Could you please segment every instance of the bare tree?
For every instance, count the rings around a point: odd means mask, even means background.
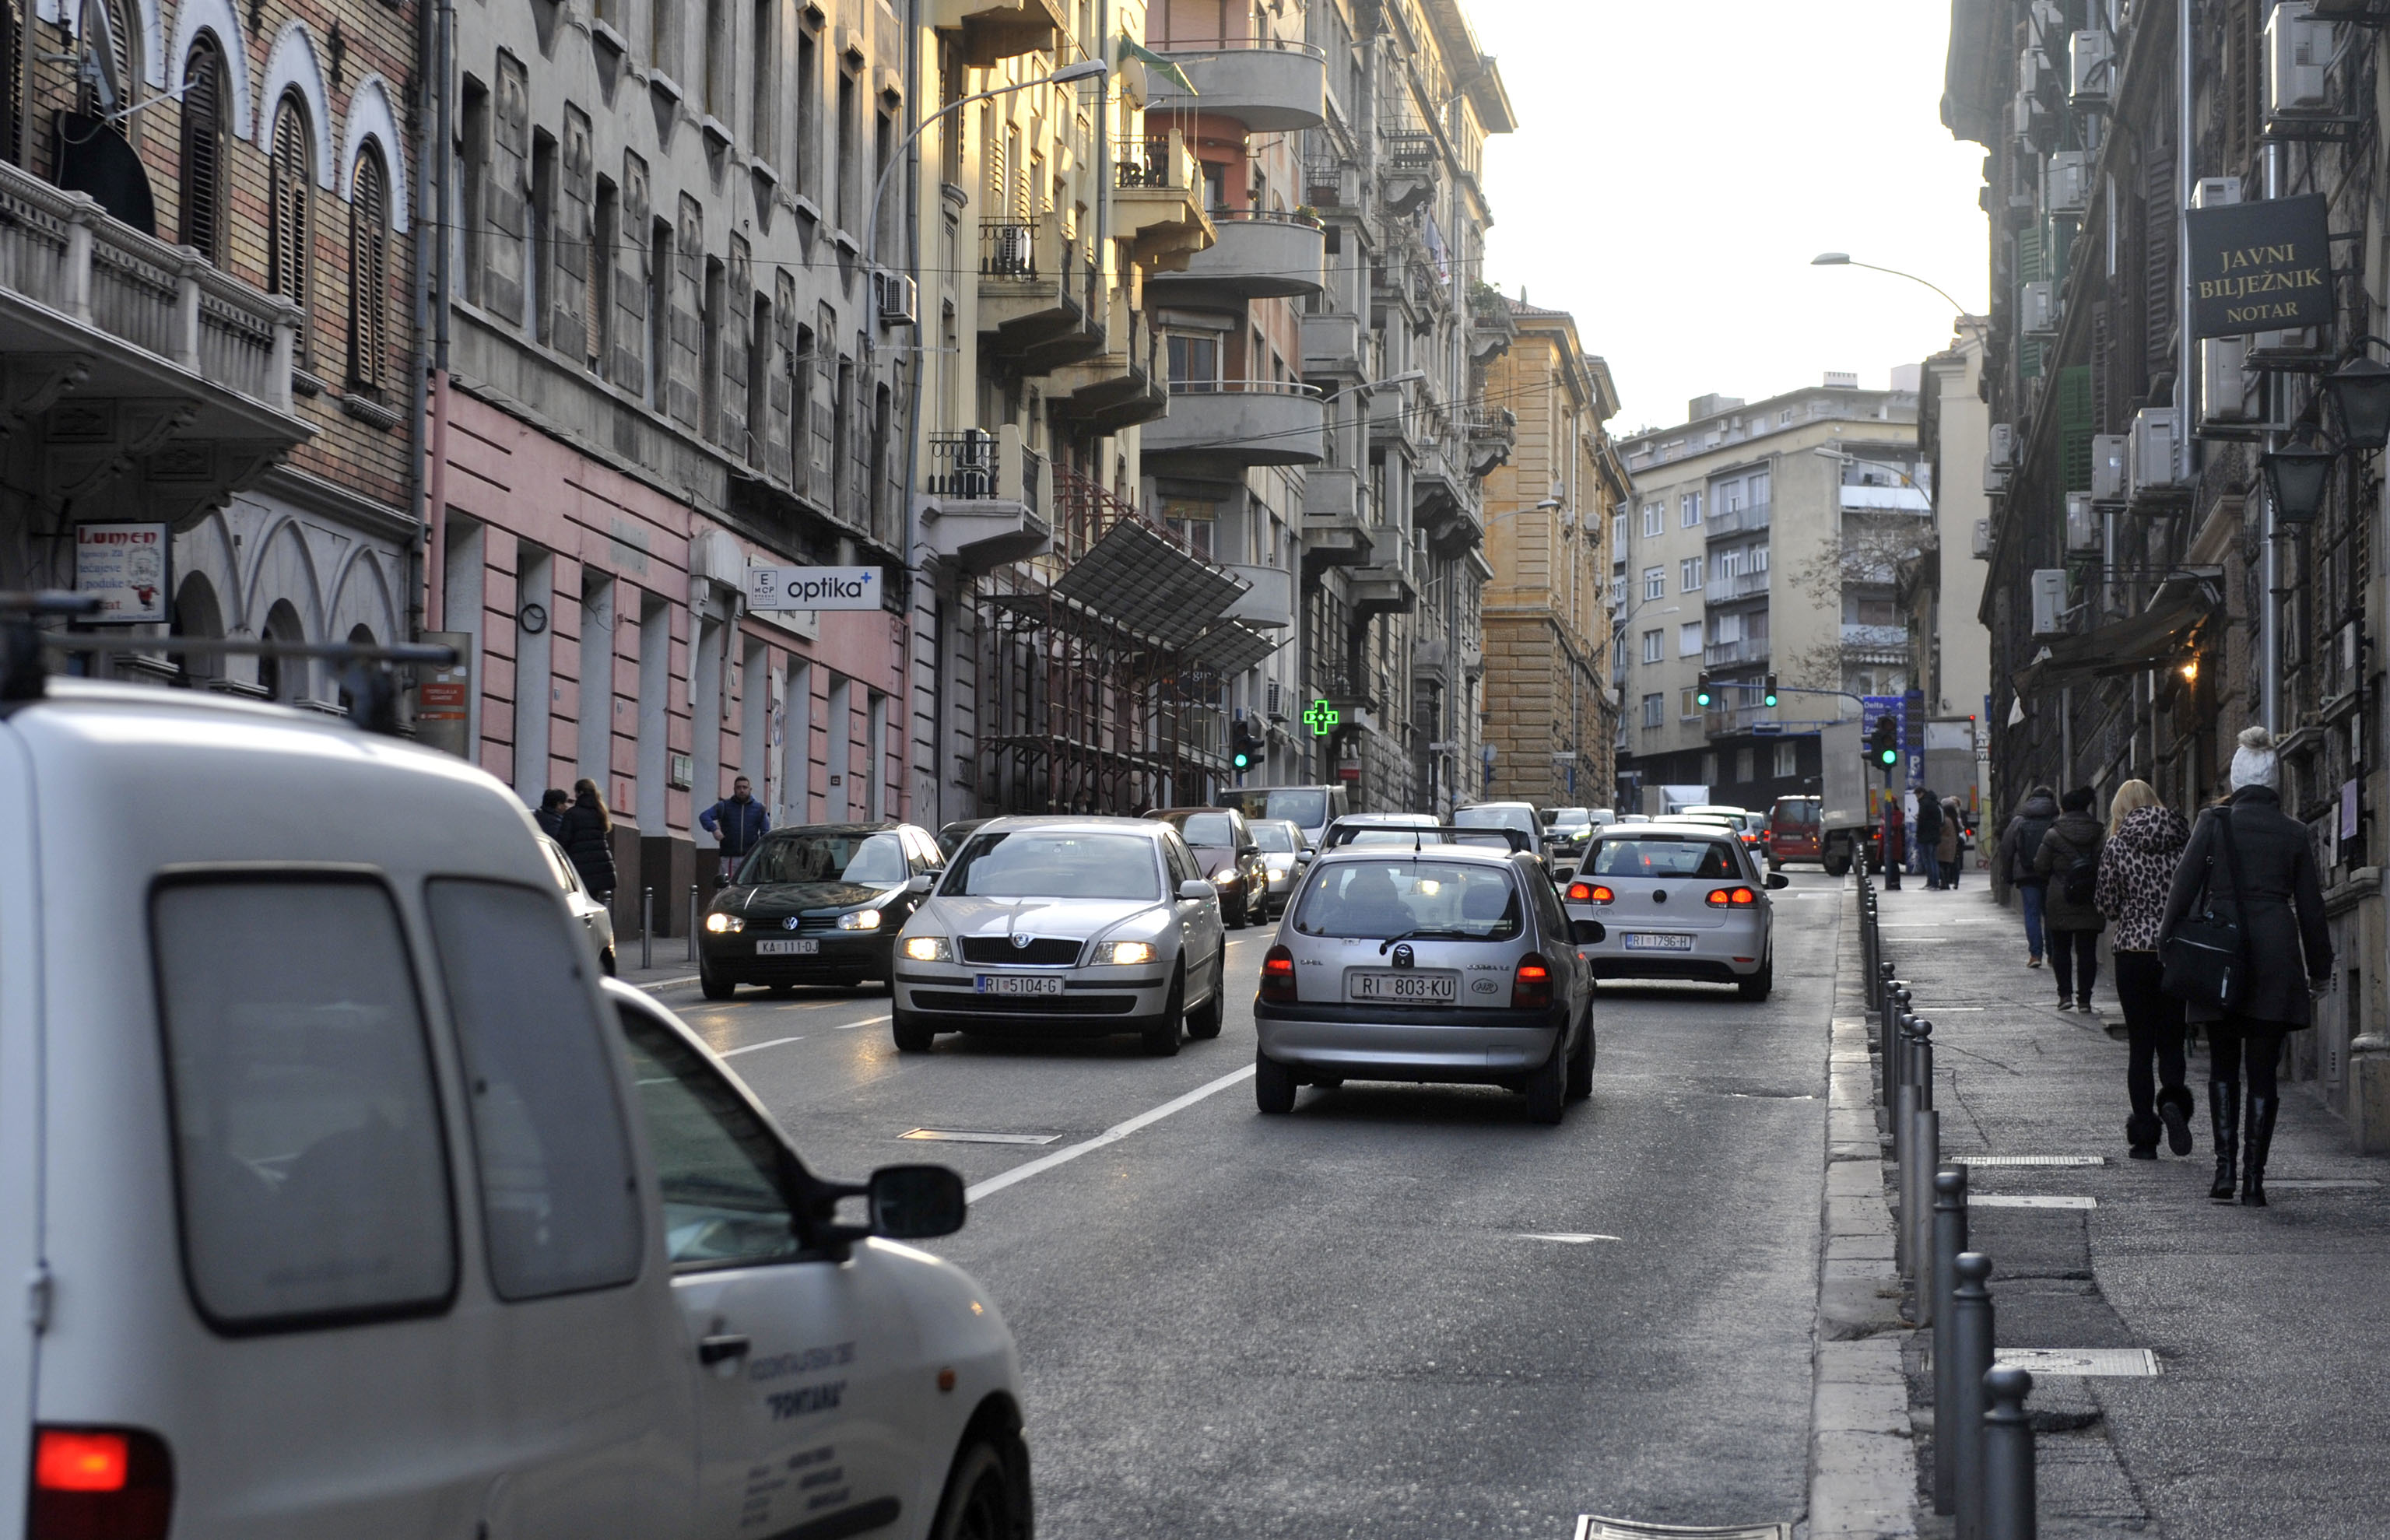
[[[1791,572],[1792,586],[1836,622],[1826,641],[1780,659],[1780,669],[1805,687],[1841,689],[1850,669],[1863,663],[1867,653],[1882,649],[1843,641],[1840,623],[1847,593],[1854,588],[1894,588],[1901,564],[1919,555],[1932,524],[1907,514],[1870,516],[1854,513],[1844,516],[1839,542],[1803,560]]]

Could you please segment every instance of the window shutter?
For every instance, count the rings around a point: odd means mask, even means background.
[[[277,112],[272,150],[270,202],[269,291],[290,298],[307,312],[311,301],[310,160],[308,137],[302,109],[294,98],[285,98]],[[305,363],[310,328],[303,317],[299,331],[301,362]]]
[[[2172,372],[2171,351],[2175,303],[2174,284],[2178,228],[2172,151],[2168,147],[2152,146],[2145,161],[2143,283],[2145,363],[2150,373]]]
[[[180,239],[212,262],[220,262],[222,148],[222,59],[212,39],[203,36],[187,58],[182,109],[182,200]]]
[[[349,374],[351,384],[362,392],[378,395],[382,388],[388,344],[388,234],[386,178],[378,150],[368,144],[356,163],[351,212],[350,268]]]
[[[2056,373],[2060,468],[2062,486],[2065,491],[2088,491],[2091,487],[2092,456],[2091,444],[2094,418],[2091,370],[2086,365],[2061,367]]]
[[[0,159],[15,164],[21,160],[19,127],[22,118],[21,75],[19,62],[23,35],[23,11],[16,0],[6,0],[6,16],[0,16]]]

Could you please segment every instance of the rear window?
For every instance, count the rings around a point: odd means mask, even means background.
[[[187,1281],[202,1315],[223,1330],[266,1330],[440,1309],[454,1291],[456,1254],[448,1172],[422,1013],[392,898],[377,882],[315,879],[181,882],[160,889],[152,902],[153,944],[170,1083],[183,1248]]]
[[[1642,837],[1609,840],[1599,844],[1594,853],[1591,870],[1595,875],[1626,878],[1670,878],[1727,879],[1738,875],[1728,847],[1710,841],[1695,839]]]
[[[1523,919],[1520,896],[1506,866],[1427,860],[1371,860],[1334,864],[1316,874],[1301,900],[1295,921],[1296,931],[1306,935],[1374,939],[1417,936],[1438,939],[1502,940],[1518,936]]]
[[[1264,806],[1264,815],[1270,818],[1286,819],[1306,828],[1321,828],[1327,821],[1328,793],[1316,788],[1268,791]]]
[[[1252,826],[1253,843],[1261,851],[1276,853],[1292,853],[1297,848],[1293,833],[1282,824],[1263,823]]]
[[[1179,829],[1183,838],[1191,847],[1227,848],[1236,844],[1233,827],[1229,815],[1226,813],[1202,813],[1183,815],[1171,820]]]
[[[503,1300],[518,1301],[626,1283],[637,1274],[643,1242],[639,1195],[604,1035],[580,965],[577,945],[552,896],[510,884],[443,879],[427,884],[427,902],[469,1082],[492,1288]]]

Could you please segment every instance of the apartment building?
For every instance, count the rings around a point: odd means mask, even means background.
[[[1818,774],[1815,732],[1856,710],[1841,697],[1905,694],[1909,683],[1909,643],[1895,599],[1899,564],[1931,538],[1930,478],[1918,457],[1916,390],[1860,391],[1853,375],[1828,373],[1822,384],[1754,403],[1715,394],[1691,401],[1685,424],[1622,438],[1619,446],[1634,483],[1633,505],[1613,520],[1612,576],[1621,700],[1618,749],[1625,805],[1642,807],[1663,785],[1706,785],[1715,800],[1756,807],[1804,789]],[[1773,710],[1760,702],[1769,674],[1787,688]],[[1696,698],[1704,674],[1716,697],[1708,710]]]
[[[1610,543],[1613,520],[1632,504],[1632,483],[1604,425],[1618,410],[1617,391],[1605,361],[1584,353],[1573,315],[1509,300],[1519,338],[1487,372],[1486,394],[1516,415],[1518,438],[1511,457],[1485,479],[1486,556],[1494,575],[1484,591],[1484,740],[1495,752],[1485,773],[1490,792],[1549,806],[1610,805],[1615,787],[1616,704],[1611,687]]]
[[[109,577],[123,603],[102,619],[103,629],[296,642],[407,640],[417,615],[418,525],[411,501],[417,414],[406,342],[415,274],[414,147],[405,135],[419,12],[414,4],[93,0],[76,6],[9,6],[0,20],[0,58],[8,77],[0,116],[0,588],[71,587],[109,548],[133,553]],[[196,655],[121,658],[112,672],[338,711],[338,686],[320,663]]]
[[[1987,722],[1991,714],[1990,635],[1977,618],[1984,594],[1992,506],[1979,471],[1989,450],[1989,409],[1982,395],[1982,372],[1988,323],[1981,317],[1961,317],[1951,347],[1922,361],[1919,437],[1934,494],[1934,536],[1900,571],[1900,609],[1910,644],[1909,680],[1933,716]]]

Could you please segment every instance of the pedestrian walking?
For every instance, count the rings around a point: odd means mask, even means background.
[[[1943,888],[1955,892],[1959,886],[1963,851],[1964,834],[1961,811],[1955,796],[1942,799],[1943,816],[1936,854]]]
[[[610,902],[616,888],[617,877],[610,838],[610,816],[594,781],[586,777],[576,781],[574,802],[563,812],[559,838],[588,893],[601,902]]]
[[[1882,804],[1880,858],[1886,891],[1900,891],[1902,867],[1906,857],[1905,821],[1901,798],[1886,793]]]
[[[700,825],[717,837],[719,864],[717,881],[725,885],[732,880],[739,866],[771,828],[767,812],[752,798],[750,778],[741,775],[734,779],[732,794],[698,815]]]
[[[2209,1097],[2217,1159],[2210,1198],[2229,1202],[2235,1195],[2235,1153],[2242,1131],[2238,1194],[2242,1204],[2266,1206],[2263,1177],[2278,1113],[2277,1071],[2282,1036],[2312,1025],[2311,999],[2332,978],[2332,956],[2310,832],[2281,811],[2276,745],[2265,727],[2242,731],[2230,768],[2231,796],[2201,818],[2175,874],[2160,931],[2160,950],[2202,898],[2238,918],[2242,943],[2242,986],[2227,1007],[2190,1001],[2186,1019],[2206,1024],[2211,1051]],[[2245,1125],[2240,1092],[2246,1082]]]
[[[551,838],[561,841],[564,812],[571,800],[562,789],[550,788],[544,792],[539,807],[534,812],[534,819],[541,830]]]
[[[2055,792],[2047,784],[2034,787],[2004,832],[1995,856],[1996,866],[2018,891],[2024,927],[2029,950],[2028,968],[2042,967],[2044,945],[2043,921],[2047,882],[2035,867],[2035,860],[2040,842],[2061,813]]]
[[[2149,782],[2132,778],[2122,785],[2112,800],[2107,840],[2101,853],[2095,903],[2115,927],[2113,939],[2115,982],[2127,1033],[2128,1156],[2153,1161],[2161,1131],[2176,1156],[2188,1156],[2193,1148],[2190,1122],[2195,1101],[2186,1084],[2184,1006],[2161,988],[2164,969],[2156,945],[2173,879],[2189,840],[2190,828],[2180,814],[2164,804]]]
[[[1929,788],[1920,788],[1916,793],[1916,814],[1913,825],[1913,833],[1920,866],[1929,891],[1938,891],[1943,887],[1939,867],[1939,852],[1943,816],[1940,800]]]
[[[2062,811],[2040,841],[2034,860],[2035,870],[2045,880],[2044,914],[2049,956],[2059,992],[2058,1009],[2093,1011],[2092,992],[2097,974],[2097,942],[2107,922],[2096,903],[2098,865],[2105,836],[2101,824],[2089,811],[2096,795],[2090,787],[2071,789],[2062,800]]]

